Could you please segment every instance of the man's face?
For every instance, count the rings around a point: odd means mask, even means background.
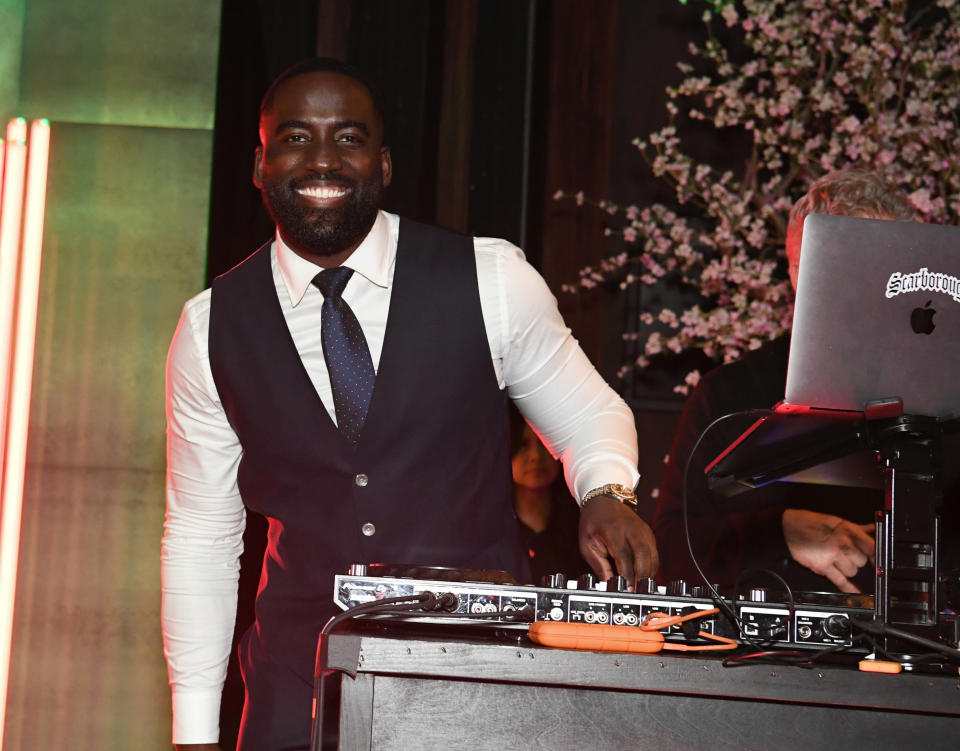
[[[331,72],[311,72],[289,79],[278,87],[271,108],[262,115],[260,123],[260,146],[256,149],[253,179],[285,242],[299,254],[322,265],[338,265],[360,244],[375,220],[383,188],[390,183],[391,165],[389,149],[382,145],[383,127],[366,87],[351,77]]]

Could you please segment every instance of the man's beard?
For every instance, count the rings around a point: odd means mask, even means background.
[[[346,202],[335,208],[321,208],[306,206],[296,192],[296,188],[317,182],[309,178],[294,178],[283,181],[264,181],[262,191],[263,200],[271,216],[278,227],[285,242],[293,248],[320,256],[331,256],[358,245],[369,231],[376,218],[383,189],[382,177],[378,175],[375,179],[363,183],[339,177],[332,183],[351,188]]]

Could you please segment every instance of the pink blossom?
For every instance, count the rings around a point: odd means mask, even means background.
[[[924,213],[931,213],[935,207],[931,201],[930,192],[927,188],[921,188],[910,193],[908,197],[912,204],[920,211]]]
[[[731,4],[726,4],[721,11],[721,15],[726,23],[727,28],[735,25],[739,19],[739,17],[735,7]]]
[[[957,140],[956,112],[960,110],[960,2],[937,0],[940,13],[922,24],[907,23],[911,4],[886,0],[743,0],[739,3],[712,2],[720,11],[705,14],[705,23],[739,26],[745,33],[730,51],[715,36],[689,46],[690,62],[681,59],[678,68],[684,80],[668,89],[667,126],[633,142],[643,160],[675,189],[674,205],[625,206],[557,191],[556,198],[573,199],[625,220],[611,235],[622,235],[630,253],[611,258],[582,273],[578,287],[656,285],[668,274],[703,302],[684,309],[672,306],[656,316],[643,310],[623,339],[643,342],[644,354],[622,366],[621,375],[669,353],[697,348],[714,360],[730,361],[789,330],[794,297],[775,260],[783,255],[783,230],[791,203],[822,173],[856,163],[870,165],[901,186],[929,221],[960,224],[960,171],[954,145]],[[718,166],[686,149],[687,134],[677,129],[684,115],[702,128],[716,127],[714,153],[724,153],[732,130],[754,143],[750,166],[718,173]],[[685,394],[693,384],[688,376],[676,389]],[[698,142],[697,154],[711,153]]]

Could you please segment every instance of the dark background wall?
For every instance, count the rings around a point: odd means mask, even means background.
[[[560,284],[574,280],[578,269],[619,248],[603,237],[604,215],[551,199],[557,188],[641,204],[671,197],[651,175],[630,142],[634,136],[648,134],[665,121],[664,86],[680,80],[674,62],[684,57],[689,40],[703,38],[702,4],[682,5],[675,0],[590,0],[405,0],[289,0],[280,5],[262,0],[239,0],[224,5],[219,66],[210,216],[208,279],[233,266],[273,231],[250,180],[259,100],[270,80],[285,67],[308,55],[321,54],[346,58],[371,73],[385,95],[395,176],[386,198],[386,209],[469,233],[504,237],[520,245],[557,293],[564,313],[588,353],[611,382],[622,358],[623,302],[610,293],[576,297],[559,294]],[[629,396],[637,408],[676,409],[673,380],[653,380]]]

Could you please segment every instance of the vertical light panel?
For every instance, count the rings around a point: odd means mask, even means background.
[[[6,150],[5,146],[6,142],[5,138],[0,138],[0,217],[2,217],[2,191],[4,168]],[[0,218],[0,223],[2,223],[2,218]]]
[[[7,430],[8,402],[12,357],[13,324],[16,300],[17,278],[22,220],[22,214],[26,150],[27,124],[23,118],[17,118],[10,121],[7,128],[2,190],[0,194],[0,509],[2,509],[2,481]]]
[[[44,119],[31,123],[26,166],[26,184],[25,197],[8,205],[6,199],[9,182],[5,172],[2,225],[5,231],[11,204],[18,206],[17,216],[8,220],[16,226],[16,241],[4,245],[0,253],[0,265],[12,267],[15,281],[9,297],[16,300],[8,330],[0,329],[0,333],[7,341],[4,351],[9,352],[5,410],[0,415],[6,415],[5,424],[0,426],[7,439],[0,446],[0,542],[0,750],[3,743],[10,665],[13,619],[19,551],[21,520],[39,290],[44,212],[50,133],[49,123]],[[11,175],[10,180],[19,179],[19,184],[10,191],[23,197],[23,173],[22,156],[19,172]],[[25,135],[25,121],[19,119],[10,124],[19,124],[15,136]],[[12,140],[8,131],[7,167],[15,150],[9,149]],[[8,263],[4,256],[14,256]]]

